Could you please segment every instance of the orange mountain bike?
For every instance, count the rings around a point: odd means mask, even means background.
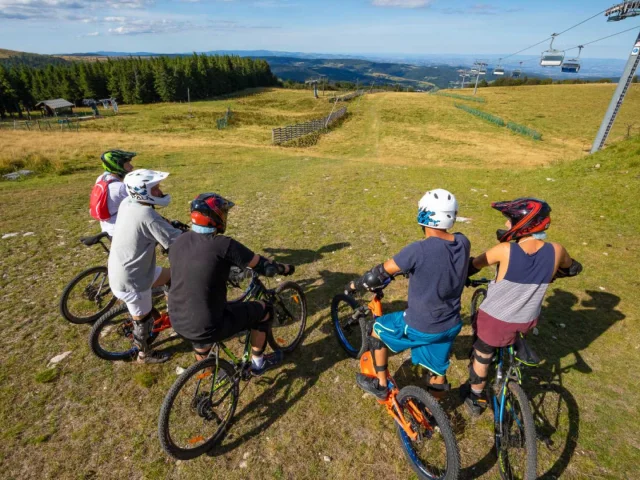
[[[457,479],[460,471],[460,456],[458,446],[447,416],[436,399],[425,390],[416,386],[407,386],[400,389],[395,381],[387,371],[389,394],[386,400],[378,402],[384,405],[388,414],[395,420],[397,433],[405,456],[420,479]],[[338,294],[333,300],[332,317],[340,312],[344,314],[345,309],[350,310],[351,323],[355,325],[364,324],[368,334],[377,317],[382,316],[382,306],[383,290],[391,281],[390,279],[385,285],[372,291],[375,297],[366,305],[358,305],[353,297],[345,294]],[[376,377],[374,357],[371,350],[367,350],[360,356],[360,369],[363,374],[372,377]],[[333,318],[334,325],[343,323],[338,318]],[[363,333],[362,343],[368,345],[367,338]]]

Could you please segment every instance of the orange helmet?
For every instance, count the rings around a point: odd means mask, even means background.
[[[191,219],[192,223],[199,226],[216,228],[217,232],[221,234],[225,232],[226,228],[228,212],[235,204],[219,195],[215,193],[204,193],[197,196],[191,203]]]

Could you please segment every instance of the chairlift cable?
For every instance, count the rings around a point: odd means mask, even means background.
[[[548,37],[541,41],[535,44],[525,48],[519,51],[509,55],[502,58],[502,60],[517,55],[521,53],[537,46],[541,44],[545,43],[553,38],[561,35],[589,21],[605,13],[608,9],[602,11],[576,24],[561,32]]]
[[[636,29],[640,28],[640,25],[637,25],[633,27],[628,29],[599,39],[591,41],[592,42],[583,43],[580,45],[566,49],[564,51],[568,51],[579,48],[581,46],[585,46],[593,44],[603,40],[623,34]]]
[[[594,15],[567,29],[555,35],[559,36],[583,24],[605,13],[608,9],[606,9]]]

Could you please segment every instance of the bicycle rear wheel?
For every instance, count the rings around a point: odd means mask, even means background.
[[[72,279],[62,292],[59,306],[61,315],[68,321],[75,324],[82,324],[94,322],[110,309],[118,301],[113,295],[109,287],[107,266],[97,266],[85,270]]]
[[[216,371],[216,358],[210,357],[191,366],[179,376],[165,397],[159,416],[158,431],[160,442],[165,452],[176,459],[185,460],[192,459],[210,451],[223,434],[235,411],[239,395],[239,387],[234,378],[234,367],[227,361],[218,359],[218,366]]]
[[[354,316],[355,311],[359,306],[357,301],[351,296],[344,294],[338,294],[332,299],[331,312],[332,323],[336,337],[340,345],[351,358],[360,358],[364,352],[368,350],[367,333],[364,319],[355,319]]]
[[[402,388],[396,398],[401,410],[400,415],[412,425],[413,430],[417,432],[419,437],[415,440],[411,439],[400,425],[396,423],[397,433],[406,457],[410,463],[412,468],[420,479],[435,479],[452,480],[458,478],[460,467],[460,456],[458,446],[447,416],[435,398],[419,387],[412,386]],[[419,412],[418,416],[413,412]]]
[[[303,336],[307,318],[307,313],[306,298],[300,286],[294,282],[284,282],[278,286],[275,292],[275,296],[274,309],[275,317],[272,322],[267,336],[269,344],[273,350],[280,350],[286,353],[292,352],[298,345],[301,341]]]
[[[528,399],[522,387],[514,381],[509,380],[502,408],[502,424],[497,418],[496,425],[496,445],[498,452],[498,462],[501,477],[505,480],[536,480],[537,460],[537,448],[535,426]]]
[[[126,305],[122,304],[114,308],[101,317],[93,326],[89,335],[89,345],[93,353],[100,358],[111,361],[131,359],[137,355],[138,351],[133,342],[133,321],[129,313]]]

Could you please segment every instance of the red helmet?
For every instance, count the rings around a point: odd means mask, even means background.
[[[223,234],[226,229],[228,211],[236,204],[215,193],[204,193],[197,196],[191,203],[191,220],[193,224],[206,227],[213,227],[217,229],[217,233]]]
[[[545,231],[549,226],[551,222],[550,216],[551,208],[545,201],[534,198],[519,198],[512,201],[494,202],[491,206],[502,213],[511,223],[511,228],[508,230],[501,229],[497,230],[497,237],[500,242],[507,242],[518,239],[525,236]]]

